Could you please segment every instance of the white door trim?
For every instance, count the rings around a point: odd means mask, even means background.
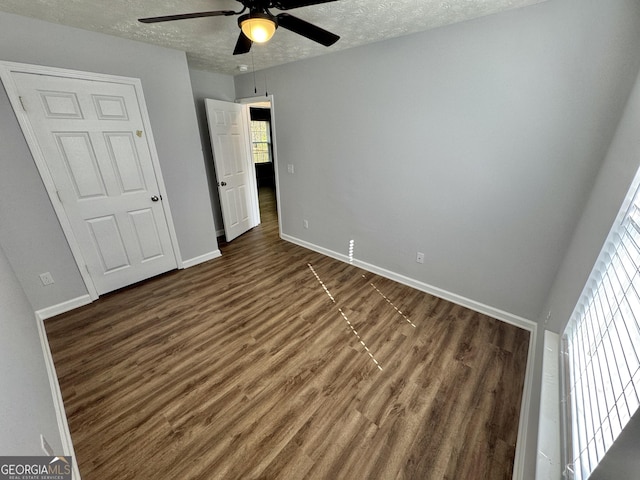
[[[266,97],[262,96],[241,98],[236,100],[237,103],[247,104],[264,102],[265,98],[270,102],[271,118],[271,138],[272,144],[274,169],[276,188],[276,202],[278,222],[279,232],[279,237],[282,238],[282,220],[281,209],[280,188],[279,173],[277,157],[277,145],[275,121],[275,106],[273,93]],[[258,201],[256,192],[256,206]]]
[[[80,273],[92,301],[99,297],[93,281],[86,267],[87,266],[65,210],[57,195],[55,185],[26,113],[23,109],[17,87],[11,75],[12,72],[18,72],[104,82],[110,82],[131,85],[135,90],[140,108],[145,134],[147,135],[151,158],[155,173],[159,191],[164,200],[163,205],[174,255],[178,266],[183,265],[178,246],[177,236],[170,209],[168,197],[163,179],[144,97],[140,79],[97,73],[79,71],[46,66],[0,61],[0,79],[4,86],[34,160],[77,265]]]

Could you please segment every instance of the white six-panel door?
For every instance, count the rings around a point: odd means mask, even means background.
[[[246,106],[238,104],[216,100],[206,99],[205,103],[209,127],[225,233],[226,241],[230,241],[242,234],[259,223],[259,218],[255,218],[255,209],[253,204],[257,198],[256,187],[252,180],[256,178],[249,152],[249,131],[247,123]]]
[[[87,268],[99,295],[176,268],[177,264],[159,189],[136,90],[131,84],[19,72],[11,72],[24,111],[51,176]]]

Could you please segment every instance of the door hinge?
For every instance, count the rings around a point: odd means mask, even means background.
[[[19,100],[22,107],[25,112],[27,111],[24,103],[23,98],[22,96],[19,96]]]
[[[58,190],[56,190],[56,194],[58,199],[61,204],[63,203],[61,199],[61,198],[60,194]]]
[[[85,269],[90,276],[91,274],[91,273],[87,264],[85,264]]]

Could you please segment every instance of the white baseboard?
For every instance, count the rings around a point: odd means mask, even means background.
[[[37,317],[41,320],[45,320],[60,314],[65,313],[88,304],[94,300],[89,294],[68,300],[59,304],[43,308],[35,312]],[[214,251],[182,262],[180,268],[182,269],[191,267],[215,258],[221,257],[221,253],[219,249]]]
[[[527,364],[521,406],[513,474],[513,480],[524,480],[525,456],[528,450],[526,442],[530,413],[530,399],[533,388],[533,379],[535,363],[535,354],[537,338],[537,323],[527,319],[425,283],[369,263],[360,261],[354,258],[352,264],[362,269],[435,296],[521,328],[530,332],[530,337]],[[281,239],[347,263],[351,260],[348,256],[282,233]]]
[[[536,330],[537,323],[527,319],[445,290],[439,288],[386,269],[358,260],[354,258],[352,263],[356,266],[370,272],[435,296],[444,299],[499,320],[509,323],[529,331]],[[310,243],[303,240],[283,234],[282,239],[341,261],[348,263],[350,258],[347,256]]]
[[[225,230],[223,229],[219,230],[216,230],[216,238],[223,237],[225,236]]]
[[[88,294],[72,299],[68,300],[59,304],[47,307],[36,311],[35,313],[38,319],[45,320],[91,303],[93,300]],[[221,257],[221,253],[219,249],[214,251],[185,261],[180,264],[182,269],[191,267],[215,258]]]
[[[71,456],[73,460],[73,468],[72,475],[73,479],[81,480],[77,459],[74,448],[66,415],[62,396],[54,363],[48,341],[43,319],[37,313],[35,320],[37,324],[45,363],[52,395],[53,404],[56,415],[61,442],[64,456]]]
[[[222,256],[221,252],[219,249],[208,253],[194,258],[183,261],[180,267],[182,269],[189,268],[199,264]]]
[[[44,308],[35,312],[36,316],[39,320],[45,320],[60,314],[65,313],[88,304],[93,301],[88,294],[61,303],[59,304]]]

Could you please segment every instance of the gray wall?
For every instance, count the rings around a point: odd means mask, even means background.
[[[619,120],[640,64],[639,3],[632,0],[600,1],[555,0],[498,15],[270,69],[266,73],[275,102],[283,230],[286,234],[344,254],[350,239],[354,239],[358,259],[525,318],[537,321]],[[253,94],[253,75],[236,76],[236,94],[240,97]],[[415,263],[416,251],[425,252],[425,265]],[[287,174],[286,164],[295,164],[295,175]],[[309,219],[309,230],[302,228],[304,219]]]
[[[602,166],[582,216],[574,234],[572,242],[559,271],[545,310],[551,312],[550,328],[562,333],[579,297],[630,186],[640,166],[640,76],[639,76],[605,161]],[[640,479],[640,460],[638,456],[638,447],[640,443],[640,411],[636,411],[631,420],[590,478],[595,479]]]
[[[203,153],[207,170],[211,195],[211,201],[213,206],[215,223],[217,230],[220,235],[224,235],[224,229],[220,204],[216,182],[215,168],[213,162],[213,157],[204,102],[206,98],[232,102],[236,101],[234,81],[232,76],[191,69],[190,71],[191,81],[199,127]]]
[[[0,382],[3,388],[0,397],[0,455],[45,455],[40,448],[40,434],[43,434],[57,455],[63,455],[62,446],[41,344],[34,313],[1,247],[0,248]]]
[[[635,175],[640,166],[640,76],[639,76],[606,158],[599,173],[583,214],[573,236],[572,242],[559,271],[544,311],[551,312],[549,328],[557,332],[562,333],[577,302],[587,279],[592,269]]]
[[[552,0],[540,4],[401,38],[273,68],[266,71],[270,92],[274,93],[283,233],[345,255],[350,238],[356,240],[355,258],[544,325],[551,290],[621,118],[640,67],[640,3],[634,0]],[[542,330],[538,331],[525,464],[526,478],[534,478],[543,339]],[[254,88],[252,75],[235,76],[236,96],[251,96]],[[593,258],[577,253],[580,265],[593,265]],[[414,262],[417,250],[425,253],[425,265]],[[607,211],[594,211],[610,224],[613,219]],[[295,165],[295,174],[287,174],[287,163]],[[309,219],[309,230],[303,229],[303,219]]]
[[[213,214],[185,53],[0,12],[0,60],[28,63],[141,78],[177,235],[182,259],[188,260],[217,250]],[[71,258],[70,252],[21,133],[9,135],[3,132],[0,153],[0,169],[3,173],[0,194],[0,240],[33,307],[40,309],[86,294],[83,283]],[[0,97],[0,123],[4,129],[17,130],[17,121],[3,93]],[[38,273],[50,271],[57,283],[48,287],[41,286]],[[12,173],[13,177],[5,177],[4,171]]]

